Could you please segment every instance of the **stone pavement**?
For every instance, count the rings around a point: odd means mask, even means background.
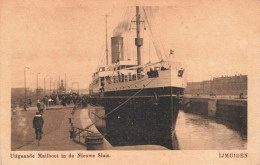
[[[70,133],[69,135],[70,126],[68,118],[71,117],[71,112],[72,108],[67,107],[62,110],[59,110],[65,113],[65,114],[61,121],[54,120],[51,122],[61,122],[59,127],[55,130],[48,133],[43,133],[43,136],[39,146],[37,145],[39,141],[35,140],[28,144],[23,146],[24,147],[19,148],[19,150],[38,150],[36,151],[43,150],[86,150],[86,147],[82,145],[76,143],[70,139]],[[49,111],[45,111],[44,116],[44,118],[48,117],[48,115]]]

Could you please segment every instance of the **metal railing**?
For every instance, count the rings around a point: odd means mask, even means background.
[[[93,133],[93,131],[91,131],[88,129],[81,128],[72,126],[72,128],[70,132],[70,138],[74,140],[73,141],[80,143],[85,144],[85,140],[86,139],[82,139],[84,140],[82,143],[81,141],[81,137],[87,136],[88,133]]]

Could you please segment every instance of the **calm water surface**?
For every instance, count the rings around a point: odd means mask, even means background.
[[[178,141],[180,150],[235,150],[246,149],[247,145],[247,139],[241,136],[240,133],[229,128],[222,124],[220,124],[211,119],[201,116],[180,111],[177,121],[176,128],[176,134]]]

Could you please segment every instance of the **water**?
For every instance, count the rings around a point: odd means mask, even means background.
[[[242,150],[247,148],[247,137],[242,137],[240,132],[234,130],[222,123],[218,122],[213,119],[199,115],[188,113],[184,113],[180,109],[176,125],[175,134],[172,140],[173,149],[178,150]],[[128,142],[125,141],[119,142],[125,145],[139,145],[136,140],[133,142],[128,139]],[[106,134],[104,130],[98,129],[104,134]],[[102,107],[99,111],[105,111]],[[145,143],[141,144],[145,145]]]
[[[177,121],[176,128],[176,134],[178,141],[180,151],[181,150],[235,150],[246,149],[247,145],[247,140],[244,136],[243,138],[240,133],[231,129],[226,126],[206,117],[198,115],[187,113],[180,111]]]

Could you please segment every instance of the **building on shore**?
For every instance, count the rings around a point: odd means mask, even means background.
[[[185,94],[198,95],[202,94],[207,95],[217,95],[234,96],[238,96],[242,94],[245,98],[247,95],[247,75],[237,75],[235,76],[224,76],[216,78],[213,78],[213,80],[209,80],[200,82],[188,82],[187,87],[185,90]]]

